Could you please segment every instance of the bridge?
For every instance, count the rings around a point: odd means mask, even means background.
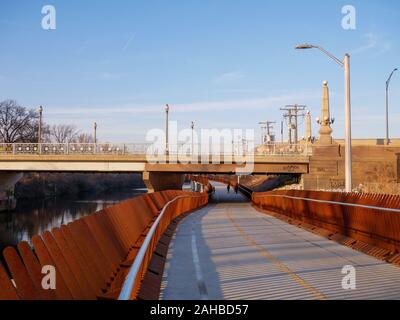
[[[98,172],[121,173],[142,173],[144,182],[150,192],[172,189],[182,189],[184,174],[190,173],[217,174],[236,174],[242,172],[246,174],[305,174],[309,172],[309,158],[312,150],[306,145],[291,145],[284,143],[273,143],[261,151],[255,150],[246,150],[240,145],[230,146],[229,150],[212,150],[207,146],[197,145],[188,149],[183,145],[170,145],[168,155],[163,145],[160,150],[148,143],[127,144],[95,143],[40,143],[16,143],[12,144],[0,144],[0,211],[1,209],[1,201],[7,202],[7,190],[13,189],[17,181],[22,177],[21,173],[26,172]]]
[[[204,299],[400,299],[400,256],[399,252],[400,244],[400,196],[307,191],[279,191],[251,194],[251,203],[247,194],[228,192],[225,184],[210,182],[204,177],[193,176],[193,180],[204,184],[205,192],[165,191],[143,195],[33,237],[31,241],[34,251],[27,242],[20,243],[17,248],[7,247],[3,253],[7,269],[0,265],[0,299],[107,299]],[[57,286],[51,290],[42,289],[42,267],[54,266],[57,277]]]

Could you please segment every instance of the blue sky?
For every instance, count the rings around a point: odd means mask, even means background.
[[[343,137],[343,70],[317,50],[298,51],[293,49],[296,44],[306,42],[320,45],[340,58],[347,52],[351,53],[353,137],[384,137],[385,82],[392,69],[400,66],[400,2],[396,0],[376,1],[318,1],[216,0],[156,1],[152,0],[112,1],[70,1],[1,0],[0,8],[0,100],[11,98],[28,107],[44,106],[46,123],[73,123],[84,131],[90,131],[93,121],[97,121],[99,139],[103,141],[137,142],[143,140],[147,129],[162,127],[164,122],[163,105],[168,102],[171,107],[171,119],[179,121],[180,128],[188,127],[193,119],[197,128],[258,128],[257,122],[266,120],[281,122],[280,107],[295,103],[307,105],[315,119],[320,114],[322,80],[328,80],[331,94],[331,113],[337,120],[333,128],[335,137]],[[391,85],[391,134],[400,137],[400,73],[393,77]],[[55,5],[57,16],[57,29],[44,31],[41,27],[42,5]],[[343,6],[350,4],[356,8],[357,18],[356,30],[344,30],[341,25]]]

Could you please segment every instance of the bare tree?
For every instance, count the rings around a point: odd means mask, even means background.
[[[5,143],[12,143],[35,142],[37,141],[38,127],[38,113],[21,106],[14,100],[6,100],[1,102],[0,103],[0,142]]]
[[[53,125],[50,130],[50,134],[51,140],[55,142],[56,143],[70,143],[75,142],[75,141],[79,134],[79,132],[74,125],[59,124],[57,125]]]
[[[80,133],[76,138],[74,142],[79,143],[94,143],[94,139],[92,135],[90,134],[84,133]]]

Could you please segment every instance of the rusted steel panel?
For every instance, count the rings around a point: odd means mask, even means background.
[[[276,191],[253,194],[253,203],[257,206],[286,215],[291,218],[296,219],[333,232],[336,232],[345,236],[356,239],[373,246],[377,246],[389,250],[395,250],[400,247],[400,213],[396,212],[386,211],[380,208],[386,208],[399,209],[400,197],[391,195],[364,194],[329,192],[290,190],[288,191]]]
[[[40,284],[44,276],[42,273],[42,266],[26,241],[22,241],[24,242],[19,243],[17,247],[18,247],[18,251],[28,272],[30,277],[36,285]],[[42,290],[41,296],[42,294],[43,299],[48,300],[52,300],[56,299],[56,295],[54,290]]]
[[[0,289],[1,287],[0,294],[0,299],[3,300],[19,300],[20,298],[17,293],[16,289],[0,262]]]
[[[94,262],[86,255],[83,254],[82,248],[78,245],[76,240],[70,230],[66,225],[62,225],[60,229],[66,242],[67,242],[70,249],[73,253],[81,267],[92,287],[97,289],[101,288],[105,286],[105,280],[101,276],[101,274]]]
[[[56,243],[60,250],[69,268],[76,278],[84,294],[87,299],[96,299],[96,288],[90,284],[90,282],[84,270],[68,244],[59,228],[52,229],[52,234]]]
[[[75,275],[70,268],[61,251],[54,239],[51,233],[47,231],[41,236],[57,268],[57,274],[60,273],[64,279],[74,299],[82,300],[87,298],[85,294],[80,285],[78,277],[80,275]]]
[[[33,245],[38,258],[41,265],[50,265],[55,267],[56,271],[56,287],[55,292],[58,299],[63,300],[69,300],[73,299],[73,296],[67,285],[65,280],[58,267],[52,258],[45,245],[41,237],[37,236],[33,236],[32,241]]]
[[[43,297],[41,292],[40,287],[36,287],[34,283],[24,265],[15,249],[11,247],[6,247],[3,252],[3,255],[6,261],[8,268],[10,271],[12,278],[15,282],[18,294],[23,300],[41,300]]]
[[[139,275],[132,292],[132,298],[136,298],[141,282],[148,268],[161,275],[170,238],[166,237],[175,230],[177,224],[170,221],[185,212],[189,212],[204,205],[208,202],[208,195],[175,190],[143,195],[121,203],[70,223],[46,232],[41,236],[36,236],[32,238],[34,253],[26,241],[18,245],[19,255],[14,248],[7,248],[4,253],[7,265],[17,286],[16,288],[1,265],[0,268],[0,299],[61,299],[65,300],[74,299],[116,299],[130,267],[135,260],[140,248],[152,225],[155,221],[161,209],[165,206],[164,213],[152,236],[139,271]],[[56,290],[46,291],[41,286],[41,281],[43,277],[41,270],[44,265],[55,266],[57,283]],[[159,285],[154,280],[148,281],[149,286],[143,289],[153,292],[159,290]]]

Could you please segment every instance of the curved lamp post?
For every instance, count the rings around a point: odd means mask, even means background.
[[[297,49],[311,49],[315,48],[321,51],[333,60],[340,66],[344,68],[345,96],[345,186],[346,192],[352,192],[352,164],[351,129],[351,110],[350,87],[350,55],[346,53],[344,57],[343,61],[337,58],[326,50],[319,46],[307,44],[302,44],[295,47]]]
[[[387,146],[390,142],[389,133],[389,110],[388,112],[389,106],[389,100],[388,96],[389,86],[391,79],[394,73],[395,72],[399,69],[395,68],[391,73],[389,77],[386,82],[386,142]]]
[[[191,123],[191,142],[192,156],[194,153],[194,131],[195,125],[193,120]]]
[[[168,104],[165,105],[166,119],[165,129],[166,133],[165,148],[165,154],[168,155],[169,155],[169,130],[168,126],[169,118],[169,109],[170,109]]]

